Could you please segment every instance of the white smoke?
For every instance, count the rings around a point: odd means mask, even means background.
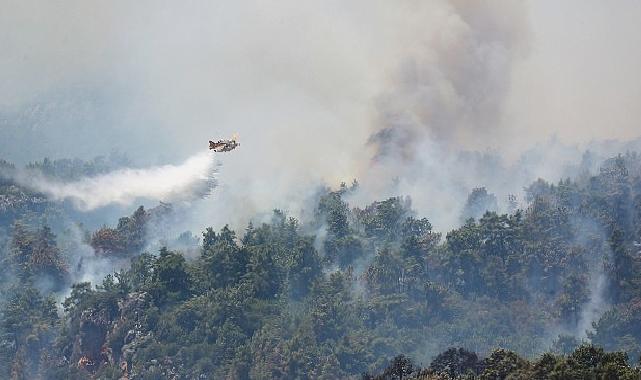
[[[216,184],[214,175],[216,171],[215,159],[212,152],[203,152],[192,156],[179,165],[165,165],[153,167],[132,169],[132,168],[121,169],[102,175],[90,177],[86,177],[74,182],[63,182],[47,178],[42,175],[33,175],[28,176],[23,173],[16,178],[18,182],[57,201],[69,200],[80,210],[87,211],[113,204],[128,205],[141,198],[170,202],[195,200],[207,196]]]
[[[575,335],[580,339],[584,339],[588,338],[588,333],[594,331],[592,324],[597,321],[598,321],[609,305],[605,298],[607,283],[607,277],[602,267],[597,273],[593,275],[589,287],[590,294],[588,303],[583,307],[577,327]]]
[[[274,4],[259,0],[243,2],[200,1],[185,3],[148,1],[93,4],[69,0],[48,4],[33,0],[14,1],[0,16],[0,34],[4,39],[0,71],[0,146],[1,156],[19,164],[44,158],[91,157],[117,149],[146,164],[178,162],[200,146],[203,136],[241,134],[244,148],[229,157],[225,185],[217,194],[218,200],[201,207],[203,225],[223,224],[277,207],[297,211],[304,198],[323,181],[333,186],[357,177],[369,201],[389,195],[410,194],[418,211],[443,231],[458,220],[458,208],[473,187],[485,186],[503,200],[504,178],[517,190],[539,176],[556,182],[557,160],[547,160],[540,170],[524,161],[529,170],[523,181],[512,181],[513,173],[499,178],[494,170],[476,172],[473,165],[457,165],[458,150],[491,151],[514,159],[537,143],[547,147],[548,136],[556,134],[564,145],[604,138],[637,137],[641,110],[640,76],[636,75],[641,58],[639,38],[641,6],[630,0],[607,4],[596,0],[471,2],[458,0],[317,2],[286,0]],[[398,186],[389,185],[399,177]]]

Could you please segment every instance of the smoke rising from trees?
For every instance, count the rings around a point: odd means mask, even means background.
[[[362,195],[369,200],[388,194],[410,194],[419,210],[431,216],[438,228],[445,229],[457,223],[444,215],[476,186],[485,186],[501,200],[508,196],[497,189],[504,181],[498,176],[474,175],[473,165],[457,165],[459,151],[497,152],[497,161],[511,167],[523,152],[538,143],[547,148],[549,136],[556,134],[561,145],[585,144],[594,139],[636,137],[641,99],[636,71],[641,62],[641,53],[625,46],[637,46],[639,5],[627,0],[608,5],[597,2],[519,2],[406,1],[399,4],[377,1],[311,3],[290,1],[268,6],[260,1],[240,4],[193,2],[188,5],[115,2],[94,6],[71,0],[53,5],[29,1],[13,3],[2,16],[7,59],[0,61],[1,149],[5,156],[18,164],[46,157],[95,157],[116,149],[127,152],[140,165],[176,164],[204,148],[208,139],[239,133],[244,146],[226,163],[225,183],[235,190],[222,203],[243,203],[244,214],[268,211],[288,193],[287,201],[276,206],[296,212],[304,205],[304,198],[321,180],[331,185],[357,178],[371,194]],[[560,174],[524,159],[529,172],[515,190],[540,176],[555,181]],[[237,217],[233,213],[208,205],[220,217]],[[578,157],[566,157],[565,162],[576,162]]]
[[[61,338],[74,372],[95,361],[100,370],[121,374],[120,359],[151,375],[173,363],[144,367],[176,337],[187,337],[204,357],[185,362],[191,376],[216,368],[218,377],[288,368],[331,377],[382,369],[381,357],[409,349],[427,359],[444,345],[459,344],[483,354],[505,342],[528,356],[547,348],[560,332],[573,337],[555,340],[556,349],[585,337],[614,350],[622,347],[638,356],[641,342],[631,308],[638,308],[638,244],[639,157],[626,151],[640,150],[641,68],[641,5],[630,0],[607,4],[594,0],[469,2],[460,0],[319,2],[287,0],[274,4],[258,0],[240,3],[197,1],[189,4],[116,1],[98,4],[67,0],[53,4],[11,0],[0,16],[0,157],[17,164],[1,163],[2,259],[7,286],[36,277],[60,279],[33,283],[42,293],[63,282],[104,281],[99,290],[83,283],[65,291],[66,324],[92,333],[114,352],[74,344],[73,334]],[[3,363],[31,362],[36,374],[42,358],[25,354],[32,335],[46,348],[57,329],[38,336],[36,323],[0,345]],[[132,160],[109,168],[96,159],[68,177],[47,174],[44,158],[88,158],[124,151]],[[214,159],[207,150],[207,140],[227,137],[238,132],[242,147]],[[12,289],[7,298],[16,322],[29,294]],[[323,358],[298,365],[277,361],[282,358]],[[141,200],[174,202],[151,208]],[[114,217],[112,206],[128,210]],[[55,303],[47,301],[47,309],[55,316]]]

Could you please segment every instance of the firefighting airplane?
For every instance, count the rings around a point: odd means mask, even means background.
[[[230,151],[241,145],[237,142],[238,138],[236,134],[229,140],[219,140],[215,142],[210,140],[209,143],[209,149],[218,152],[225,152]]]

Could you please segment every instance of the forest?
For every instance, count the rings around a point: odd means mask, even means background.
[[[171,241],[151,242],[151,232],[172,223],[171,204],[134,208],[118,219],[102,220],[98,226],[81,223],[69,202],[54,201],[15,182],[11,174],[17,168],[10,162],[0,161],[0,378],[15,379],[576,379],[641,379],[641,155],[627,152],[603,161],[596,172],[584,171],[554,183],[539,178],[524,189],[523,200],[510,195],[505,211],[497,206],[504,202],[482,185],[469,192],[458,227],[442,233],[412,208],[412,199],[401,194],[359,207],[350,205],[354,194],[361,190],[358,182],[319,189],[306,219],[297,219],[280,209],[237,230],[226,224],[183,233]],[[63,181],[103,173],[123,164],[123,157],[92,160],[42,160],[23,169]],[[88,275],[91,265],[113,266],[113,272],[97,280]]]

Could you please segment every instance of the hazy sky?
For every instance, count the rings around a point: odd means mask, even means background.
[[[185,2],[12,1],[2,0],[0,23],[0,103],[7,112],[37,104],[48,108],[42,120],[29,120],[24,127],[41,124],[43,128],[67,132],[66,140],[80,139],[78,149],[82,155],[89,136],[96,136],[96,153],[102,153],[111,146],[129,150],[154,142],[163,150],[173,149],[184,155],[199,149],[208,137],[239,131],[244,140],[255,134],[272,143],[286,139],[292,144],[335,146],[335,154],[362,144],[373,130],[372,119],[376,119],[376,99],[393,87],[402,67],[413,60],[427,67],[469,41],[460,28],[471,27],[470,34],[490,36],[478,40],[488,44],[514,37],[504,45],[511,50],[509,65],[499,66],[506,71],[489,74],[503,76],[506,95],[499,94],[501,133],[511,139],[544,139],[553,133],[566,140],[636,137],[641,113],[641,4],[636,1],[605,2],[593,0],[557,1],[501,2],[484,2],[482,6],[460,1],[397,1],[313,2],[309,1]],[[507,37],[494,38],[491,33],[505,33]],[[473,145],[493,144],[476,139]],[[456,59],[479,59],[461,54]],[[492,87],[483,96],[493,98]],[[481,59],[503,59],[489,55]],[[36,150],[31,157],[40,158]]]
[[[606,2],[593,0],[572,0],[568,1],[528,1],[531,36],[529,53],[524,61],[515,67],[513,87],[506,118],[514,137],[533,135],[540,138],[550,134],[556,134],[565,141],[580,141],[615,138],[624,139],[635,138],[641,136],[641,72],[636,68],[641,67],[641,2],[635,1]]]
[[[113,148],[125,152],[141,164],[177,163],[207,148],[207,140],[239,133],[242,147],[222,157],[220,198],[225,196],[251,211],[290,194],[299,194],[320,179],[332,184],[358,177],[374,188],[398,175],[410,178],[425,174],[426,180],[408,183],[406,189],[423,205],[451,193],[453,167],[444,167],[455,149],[501,150],[511,157],[553,135],[568,143],[585,143],[593,139],[631,139],[641,134],[641,3],[630,0],[607,2],[594,0],[546,1],[393,1],[244,1],[58,1],[0,0],[0,157],[19,162],[50,157],[107,155]],[[479,178],[471,176],[462,188],[475,185]]]

